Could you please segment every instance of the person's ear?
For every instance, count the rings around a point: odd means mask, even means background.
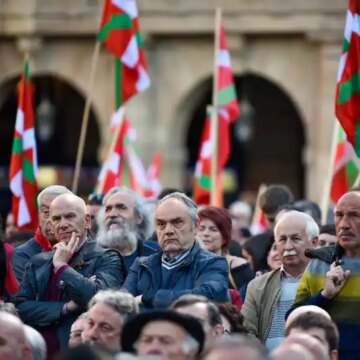
[[[330,353],[330,359],[333,360],[338,360],[338,350],[332,350]]]
[[[317,237],[319,236],[316,236],[312,238],[311,242],[314,248],[317,247],[319,238]]]
[[[194,234],[197,235],[200,225],[200,221],[201,220],[197,219],[194,225]]]

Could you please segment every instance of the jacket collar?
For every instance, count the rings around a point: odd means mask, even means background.
[[[161,266],[161,259],[164,252],[161,250],[156,253],[147,257],[143,257],[139,259],[140,264],[143,264],[149,266]],[[201,249],[199,244],[197,240],[195,240],[195,242],[189,254],[181,265],[181,267],[190,265],[193,263]]]

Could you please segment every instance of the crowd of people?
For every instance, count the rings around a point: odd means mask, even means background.
[[[9,360],[120,359],[155,358],[173,360],[263,360],[267,359],[336,360],[360,359],[360,214],[360,191],[354,190],[343,195],[334,207],[334,224],[321,224],[321,211],[316,203],[305,200],[295,200],[290,190],[284,185],[270,185],[257,201],[266,218],[268,229],[256,235],[251,225],[253,208],[245,202],[238,201],[225,208],[197,204],[185,194],[175,189],[165,189],[156,201],[148,201],[126,187],[113,188],[104,196],[93,194],[85,201],[63,186],[53,185],[42,190],[37,197],[39,226],[35,233],[17,230],[11,213],[7,216],[0,246],[0,358]]]

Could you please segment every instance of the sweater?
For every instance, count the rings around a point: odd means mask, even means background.
[[[302,305],[316,305],[327,311],[338,327],[340,336],[339,351],[339,360],[359,359],[360,349],[360,274],[360,259],[343,256],[341,265],[344,270],[350,270],[351,274],[345,285],[337,296],[331,300],[324,297],[320,294],[325,285],[326,275],[330,268],[330,264],[318,259],[313,260],[309,265],[301,280],[297,293],[294,304],[291,310]]]

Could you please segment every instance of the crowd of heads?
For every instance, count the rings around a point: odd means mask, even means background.
[[[106,359],[110,356],[115,359],[147,356],[172,360],[204,359],[208,360],[279,359],[338,359],[339,331],[328,312],[316,306],[305,306],[297,308],[284,320],[283,339],[277,348],[268,350],[265,342],[256,340],[246,322],[246,313],[238,311],[247,298],[242,297],[241,286],[231,277],[247,265],[251,272],[251,279],[244,281],[245,289],[252,278],[278,272],[287,279],[300,279],[317,250],[341,248],[353,255],[359,251],[360,235],[360,222],[355,215],[360,213],[360,195],[356,191],[345,194],[334,208],[334,224],[322,224],[320,207],[315,203],[306,199],[295,200],[289,188],[283,185],[270,185],[258,198],[256,203],[250,204],[242,200],[236,201],[227,208],[212,206],[199,207],[190,197],[175,189],[164,192],[156,201],[148,202],[135,192],[125,187],[115,187],[104,195],[92,194],[85,201],[63,186],[55,185],[42,190],[37,197],[39,225],[38,233],[26,234],[27,239],[31,236],[44,236],[56,254],[62,248],[76,254],[90,237],[104,249],[118,253],[126,262],[126,273],[135,271],[133,265],[144,266],[139,248],[148,243],[154,254],[159,248],[162,253],[161,261],[169,268],[198,244],[201,249],[227,260],[229,275],[228,288],[240,293],[240,305],[233,302],[231,290],[227,294],[227,301],[218,302],[196,292],[179,295],[166,309],[143,311],[146,297],[153,298],[151,291],[138,297],[123,289],[98,290],[87,303],[86,312],[80,311],[70,330],[69,350],[58,355],[57,359],[66,358],[90,358]],[[0,301],[0,359],[47,359],[47,346],[43,337],[34,327],[26,326],[13,303]],[[16,235],[25,233],[18,231],[11,213],[7,216],[4,238],[0,245],[0,290],[5,290],[10,261],[4,242],[17,247],[26,241],[17,240]],[[266,220],[263,231],[257,235],[255,205]],[[77,312],[78,306],[75,302],[60,310]],[[55,272],[65,265],[62,257],[54,267]],[[99,275],[95,274],[86,281],[96,283]]]

